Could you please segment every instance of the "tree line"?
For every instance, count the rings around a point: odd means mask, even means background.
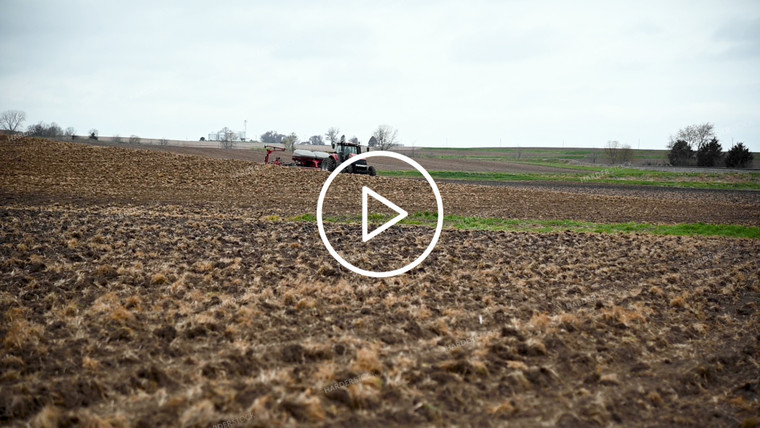
[[[15,134],[23,134],[27,136],[57,139],[73,139],[77,138],[76,130],[72,127],[63,128],[54,122],[49,124],[42,121],[28,126],[23,132],[23,125],[26,120],[26,112],[18,110],[8,110],[0,114],[0,129]],[[367,146],[380,150],[388,150],[398,145],[398,131],[389,125],[379,125],[367,142]],[[296,133],[282,134],[273,130],[263,133],[260,137],[260,142],[267,144],[283,144],[290,152],[300,140]],[[340,134],[340,128],[330,126],[324,135],[313,135],[300,144],[325,145],[329,142],[333,146],[346,136]],[[221,148],[234,148],[240,137],[237,133],[228,127],[224,127],[217,133]],[[123,143],[125,140],[132,144],[140,144],[142,140],[136,135],[124,138],[117,134],[112,137],[112,141],[116,143]],[[98,130],[94,128],[88,131],[88,138],[97,140],[99,136]],[[356,144],[362,143],[355,135],[346,141]],[[159,144],[164,145],[169,144],[166,138],[159,140]],[[200,141],[205,141],[205,137],[201,137]]]
[[[676,166],[688,166],[715,167],[723,165],[730,168],[744,168],[750,166],[753,160],[753,155],[748,148],[741,142],[734,144],[727,152],[723,153],[723,148],[715,134],[712,122],[687,126],[681,129],[674,135],[670,137],[668,158],[671,165]]]
[[[76,130],[72,127],[68,127],[64,129],[55,122],[48,124],[44,122],[40,122],[27,126],[26,131],[22,131],[22,127],[26,119],[26,112],[18,110],[8,110],[0,114],[0,127],[5,131],[16,134],[23,134],[27,136],[59,139],[66,138],[70,138],[76,134]]]
[[[692,166],[715,167],[724,165],[730,168],[744,168],[752,165],[753,155],[743,142],[738,142],[725,152],[716,135],[713,123],[704,123],[684,127],[671,137],[667,146],[669,150],[667,157],[670,164],[674,166]],[[26,120],[26,113],[19,110],[7,110],[0,114],[0,129],[15,134],[23,134],[27,136],[57,139],[77,139],[76,130],[72,127],[63,128],[54,122],[50,123],[40,122],[30,125],[22,132],[23,125]],[[371,148],[378,150],[388,150],[399,145],[398,131],[389,125],[379,125],[366,144]],[[633,151],[629,145],[621,144],[617,141],[608,141],[604,149],[605,156],[610,164],[623,164],[633,161]],[[260,135],[260,142],[267,144],[283,144],[290,152],[300,140],[296,133],[284,134],[271,130]],[[337,127],[331,127],[322,135],[313,135],[300,144],[325,145],[329,142],[333,146],[345,137]],[[239,135],[227,127],[219,131],[220,146],[224,148],[234,148]],[[97,140],[99,134],[96,128],[88,130],[88,138]],[[138,144],[142,141],[137,135],[131,135],[128,140],[131,144]],[[347,141],[357,144],[362,144],[356,136],[352,136]],[[111,138],[117,143],[124,142],[118,134]],[[159,144],[167,145],[169,140],[161,139]]]
[[[667,145],[668,151],[667,158],[670,165],[675,166],[686,166],[744,168],[752,165],[753,155],[743,142],[738,142],[725,152],[717,137],[712,123],[702,123],[688,126],[680,129],[676,134],[671,136]],[[625,164],[633,161],[634,153],[629,144],[621,144],[617,141],[608,141],[603,150],[604,156],[609,164]],[[596,162],[596,151],[592,154],[594,162]]]
[[[69,127],[64,129],[55,122],[48,123],[41,121],[35,124],[29,125],[23,132],[23,125],[26,120],[26,112],[18,110],[8,110],[0,113],[0,129],[13,134],[21,134],[25,136],[55,139],[75,139],[78,137],[75,128]],[[97,129],[93,128],[88,131],[88,138],[97,140],[99,133]],[[116,134],[114,141],[120,142],[120,137]],[[129,140],[134,142],[134,139],[139,137],[132,135]]]
[[[380,150],[388,150],[399,145],[398,135],[398,131],[389,125],[379,125],[367,142],[366,146]],[[294,147],[300,140],[296,133],[282,134],[274,130],[263,133],[260,137],[260,142],[266,144],[271,144],[284,145],[287,151],[292,151]],[[342,135],[339,128],[335,127],[331,127],[323,134],[312,135],[306,140],[300,143],[304,145],[328,145],[335,146],[342,138],[345,139],[345,135]],[[345,140],[348,142],[359,145],[362,144],[358,137],[353,136]]]

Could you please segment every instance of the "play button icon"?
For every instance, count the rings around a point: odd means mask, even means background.
[[[406,156],[395,152],[385,151],[376,151],[359,154],[340,164],[330,175],[322,186],[317,205],[317,224],[320,236],[328,252],[344,267],[358,274],[376,278],[385,278],[402,274],[416,267],[424,261],[433,250],[441,234],[444,216],[442,199],[438,187],[430,175],[420,164]],[[430,186],[435,197],[437,212],[437,223],[435,231],[429,244],[421,255],[403,267],[387,271],[375,271],[363,269],[350,263],[337,252],[328,239],[323,219],[323,206],[329,187],[339,174],[354,163],[360,160],[373,157],[389,157],[408,164],[421,173]],[[368,187],[363,185],[361,194],[362,200],[362,244],[366,243],[396,224],[400,221],[409,216],[408,212]],[[371,232],[369,232],[369,206],[370,197],[380,202],[398,214],[397,216]],[[366,245],[371,246],[374,242]]]
[[[366,186],[362,186],[362,242],[366,242],[383,232],[408,216],[408,213],[386,198],[380,195]],[[372,232],[368,234],[368,196],[371,196],[396,212],[398,215],[392,219],[376,229]]]

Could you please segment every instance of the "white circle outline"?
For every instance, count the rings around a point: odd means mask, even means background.
[[[343,266],[355,273],[365,276],[376,278],[386,278],[402,274],[416,267],[426,259],[435,247],[442,231],[444,215],[442,199],[438,187],[428,172],[418,163],[409,157],[395,152],[385,151],[375,151],[373,152],[366,152],[353,157],[339,165],[330,175],[323,185],[319,196],[317,208],[317,223],[320,236],[329,253]],[[322,218],[324,200],[330,185],[340,172],[352,164],[362,159],[366,159],[372,157],[390,157],[406,163],[412,166],[423,175],[432,188],[436,199],[438,214],[436,231],[432,240],[422,255],[406,266],[390,271],[379,272],[362,269],[351,264],[341,257],[331,245],[326,235]]]

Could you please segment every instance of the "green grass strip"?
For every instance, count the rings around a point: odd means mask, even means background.
[[[589,174],[519,173],[484,172],[448,171],[428,171],[434,179],[445,179],[477,182],[482,181],[512,182],[535,181],[591,183],[674,188],[708,189],[725,190],[760,190],[760,174],[756,173],[723,174],[678,173],[651,171],[645,171],[636,169],[580,167]],[[378,171],[379,175],[388,177],[411,178],[422,178],[418,171]],[[728,182],[720,180],[729,178],[738,180]]]
[[[626,223],[598,223],[569,220],[531,220],[467,217],[450,215],[444,217],[444,227],[449,229],[464,230],[507,231],[515,231],[541,233],[550,233],[567,231],[593,233],[640,233],[665,236],[704,236],[738,238],[760,239],[760,227],[724,224],[690,223],[673,225],[630,222]],[[401,221],[400,224],[435,227],[437,220],[437,215],[429,212],[420,212],[412,215]],[[341,217],[325,217],[324,221],[330,223],[361,223],[361,216],[345,216]],[[394,217],[389,215],[371,214],[370,222],[380,225]],[[288,221],[297,221],[316,222],[316,216],[312,214],[304,214],[299,216],[284,219]]]

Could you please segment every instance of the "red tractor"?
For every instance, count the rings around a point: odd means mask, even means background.
[[[333,145],[334,152],[330,152],[303,150],[294,150],[292,157],[293,163],[289,164],[284,164],[278,156],[274,161],[270,160],[272,153],[285,151],[285,147],[266,145],[267,152],[265,163],[270,164],[311,168],[319,169],[327,171],[334,171],[337,166],[354,156],[361,154],[361,146],[358,144],[342,140]],[[376,176],[376,169],[372,166],[368,166],[366,159],[362,159],[354,163],[344,170],[344,172],[358,174],[367,174],[371,176]]]

